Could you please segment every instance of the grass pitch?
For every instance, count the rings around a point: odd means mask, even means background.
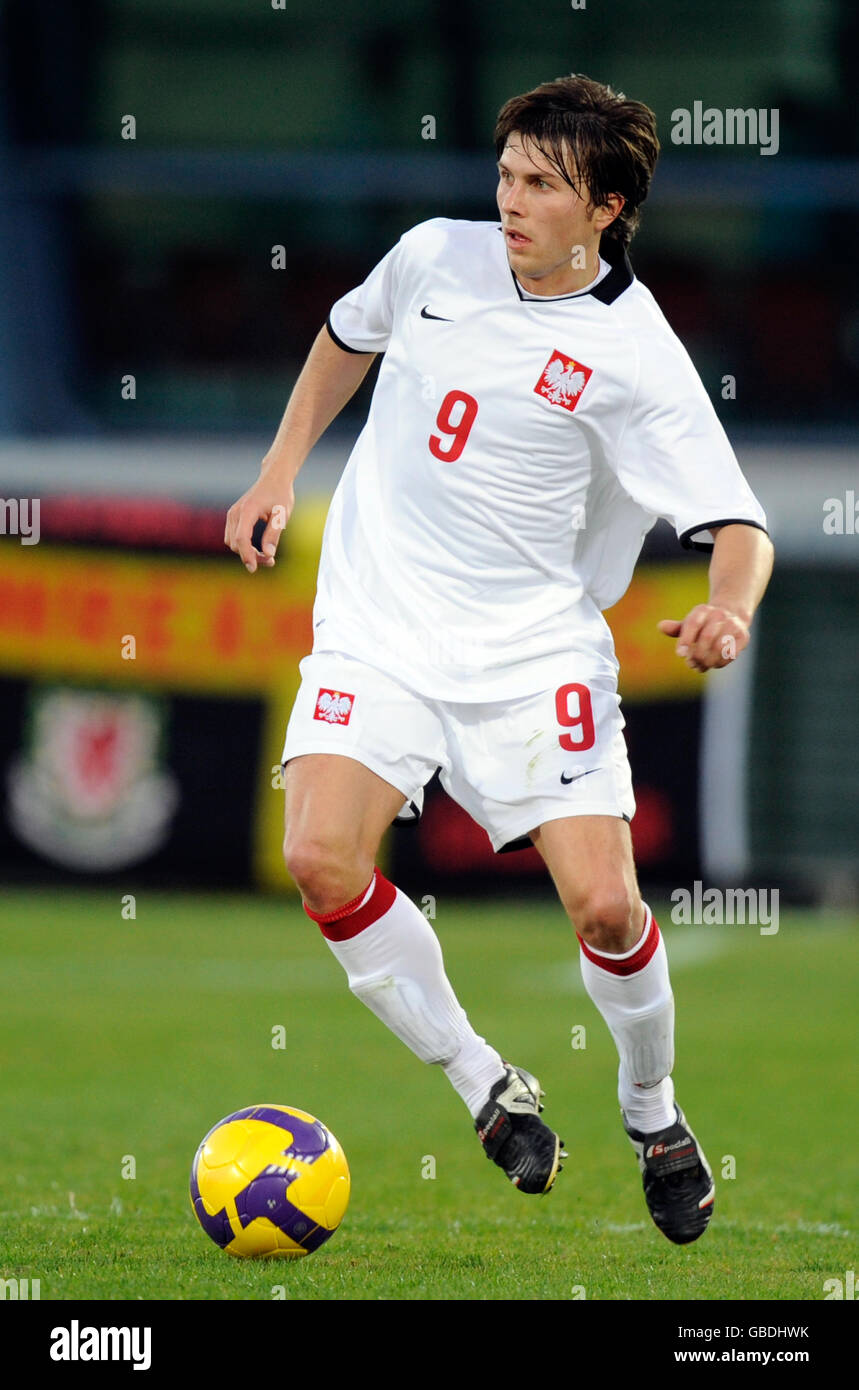
[[[244,896],[140,895],[135,921],[123,920],[119,892],[7,892],[0,903],[2,1090],[0,1277],[40,1279],[42,1299],[149,1299],[668,1300],[821,1300],[824,1282],[857,1267],[855,1136],[856,1055],[855,1006],[859,934],[847,918],[783,911],[779,933],[762,936],[756,926],[675,927],[662,909],[678,1011],[677,1095],[706,1150],[717,1179],[716,1215],[706,1236],[690,1248],[673,1247],[651,1226],[633,1154],[621,1129],[615,1099],[616,1056],[607,1030],[580,986],[574,936],[553,899],[439,904],[437,922],[449,974],[476,1027],[507,1056],[537,1073],[547,1092],[546,1118],[564,1136],[570,1156],[552,1194],[540,1199],[519,1194],[483,1156],[467,1113],[439,1070],[421,1065],[349,994],[340,968],[296,904]],[[342,1227],[317,1254],[297,1261],[239,1261],[217,1250],[194,1221],[188,1197],[188,1167],[201,1136],[222,1116],[259,1101],[292,1104],[322,1117],[344,1144],[353,1176],[352,1200]],[[286,1048],[271,1046],[282,1026]]]

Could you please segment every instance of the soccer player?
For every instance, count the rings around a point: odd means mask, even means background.
[[[225,541],[252,573],[273,565],[281,528],[293,508],[293,481],[312,446],[358,388],[376,354],[384,354],[367,421],[335,492],[325,528],[314,614],[314,640],[285,737],[286,864],[355,994],[423,1061],[440,1065],[470,1111],[486,1153],[524,1193],[548,1192],[564,1156],[558,1136],[540,1119],[542,1090],[532,1074],[507,1062],[472,1026],[447,979],[439,944],[427,917],[374,867],[380,838],[396,817],[420,814],[423,788],[438,768],[444,788],[486,831],[497,852],[519,841],[538,847],[578,936],[584,984],[618,1046],[621,1118],[638,1157],[648,1206],[657,1227],[678,1244],[699,1238],[710,1219],[715,1189],[706,1159],[673,1094],[673,995],[660,927],[638,893],[629,826],[634,810],[611,633],[602,615],[627,589],[645,535],[659,516],[670,521],[682,545],[712,550],[708,601],[659,625],[688,664],[700,673],[725,665],[744,648],[773,563],[764,514],[748,485],[689,358],[626,257],[660,149],[651,110],[586,77],[573,74],[507,101],[496,124],[499,222],[432,219],[408,230],[359,286],[336,302],[308,357],[257,481],[228,512]],[[257,550],[251,535],[260,518],[267,522]]]

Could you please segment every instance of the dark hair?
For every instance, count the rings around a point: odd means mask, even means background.
[[[499,113],[493,135],[499,160],[511,134],[516,133],[534,142],[564,180],[578,191],[587,188],[591,207],[602,207],[610,194],[620,194],[626,200],[620,213],[602,235],[627,248],[638,226],[640,205],[645,201],[659,152],[655,115],[649,107],[583,75],[573,74],[542,84],[531,91],[508,100]]]

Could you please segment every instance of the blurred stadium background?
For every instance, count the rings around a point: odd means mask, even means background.
[[[705,593],[705,560],[683,553],[662,523],[651,534],[632,590],[612,612],[639,804],[634,830],[641,879],[666,891],[695,881],[776,888],[796,901],[855,907],[859,834],[859,607],[857,595],[859,460],[859,13],[849,0],[729,0],[548,4],[529,8],[483,0],[341,0],[334,10],[308,0],[42,0],[7,0],[2,9],[3,102],[0,111],[0,486],[6,517],[0,555],[0,873],[18,884],[290,888],[280,859],[281,807],[276,768],[301,656],[308,647],[316,558],[326,504],[368,405],[372,376],[308,461],[276,571],[250,580],[222,546],[223,512],[253,480],[304,357],[333,300],[362,279],[405,228],[428,216],[494,218],[493,119],[507,96],[573,69],[607,80],[656,109],[664,149],[632,261],[689,349],[772,524],[778,565],[748,659],[705,681],[689,673],[654,627],[660,616],[679,616]],[[535,884],[534,852],[494,859],[484,836],[437,791],[418,830],[391,835],[388,866],[416,894]],[[671,144],[671,111],[694,104],[778,109],[779,150]],[[40,502],[38,544],[23,532],[34,498]]]

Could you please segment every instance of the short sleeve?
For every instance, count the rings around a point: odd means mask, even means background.
[[[336,301],[329,314],[327,326],[334,341],[344,350],[361,353],[377,353],[386,351],[392,331],[395,305],[404,256],[402,238],[373,269],[363,283]]]
[[[683,547],[710,550],[713,539],[704,539],[710,527],[742,522],[766,531],[766,514],[743,476],[731,445],[691,361],[678,338],[649,334],[638,341],[641,357],[637,389],[619,445],[613,470],[625,491],[648,512],[670,521]]]

